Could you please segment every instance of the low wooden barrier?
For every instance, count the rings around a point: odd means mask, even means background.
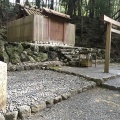
[[[114,29],[111,27],[114,25],[120,27],[120,22],[114,20],[104,15],[102,18],[103,21],[107,22],[107,26],[106,39],[106,47],[105,58],[105,62],[104,71],[105,73],[109,73],[109,69],[110,57],[111,41],[111,32],[113,32],[119,34],[120,34],[120,30]]]

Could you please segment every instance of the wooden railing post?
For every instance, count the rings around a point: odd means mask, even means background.
[[[111,32],[112,24],[108,22],[107,25],[106,39],[106,47],[105,58],[105,62],[104,71],[105,73],[109,73],[109,69],[110,57],[111,41]]]

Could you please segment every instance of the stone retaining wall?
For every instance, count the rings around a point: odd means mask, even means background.
[[[38,44],[22,43],[11,43],[0,41],[0,60],[13,65],[18,65],[24,62],[30,62],[34,63],[38,62],[53,61],[60,61],[64,63],[64,65],[71,65],[78,66],[77,62],[79,62],[79,52],[82,51],[96,51],[97,55],[97,59],[99,60],[103,60],[104,58],[104,50],[100,49],[87,48],[77,47],[57,46],[43,45]],[[94,54],[93,57],[94,59]]]
[[[6,106],[7,90],[7,64],[0,61],[0,110],[4,110]]]

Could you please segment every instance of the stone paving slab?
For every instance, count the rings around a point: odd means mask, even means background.
[[[56,70],[56,71],[60,72],[64,72],[66,73],[75,75],[87,78],[89,80],[91,80],[95,82],[99,85],[103,83],[105,81],[109,79],[115,78],[116,76],[120,76],[120,66],[115,64],[111,64],[110,68],[110,72],[108,73],[104,73],[104,65],[97,65],[96,67],[92,66],[94,67],[73,67],[63,66]]]
[[[102,86],[109,89],[115,90],[119,90],[120,92],[120,77],[115,77],[117,78],[111,79],[103,83]]]

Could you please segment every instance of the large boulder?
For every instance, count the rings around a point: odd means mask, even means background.
[[[13,45],[11,44],[7,44],[6,47],[6,51],[9,57],[9,61],[13,64],[16,64],[21,62],[20,58],[20,54],[23,52],[23,48],[21,44],[17,44]]]
[[[22,62],[30,61],[29,57],[28,56],[26,51],[22,51],[24,52],[20,54],[21,63]]]
[[[17,64],[21,62],[19,54],[16,52],[15,51],[11,57],[10,55],[10,60],[12,64]]]

